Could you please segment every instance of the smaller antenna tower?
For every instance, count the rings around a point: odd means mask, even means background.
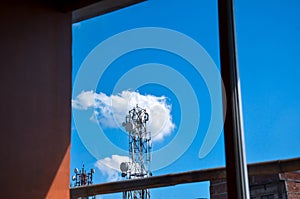
[[[150,171],[151,151],[152,147],[151,138],[151,132],[148,132],[146,128],[146,124],[149,119],[149,115],[146,110],[137,105],[131,110],[130,110],[122,125],[123,125],[128,133],[129,137],[129,162],[122,162],[120,166],[122,173],[122,177],[126,177],[128,179],[132,179],[143,178],[151,176],[152,174]],[[123,199],[150,199],[150,193],[149,188],[145,190],[141,190],[127,191],[123,193]]]
[[[81,170],[80,170],[77,168],[74,169],[74,171],[75,175],[72,176],[72,180],[75,181],[74,187],[81,186],[88,186],[93,184],[93,174],[95,173],[95,169],[90,169],[90,171],[88,172],[84,169],[84,163]],[[90,197],[84,198],[81,199],[86,199],[90,198],[92,199],[96,199],[95,195]]]

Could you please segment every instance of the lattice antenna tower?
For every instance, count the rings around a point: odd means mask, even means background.
[[[125,162],[121,163],[120,168],[122,172],[122,177],[125,177],[127,179],[132,179],[143,178],[151,176],[152,174],[150,170],[151,154],[152,145],[151,138],[151,132],[147,131],[146,124],[149,119],[149,115],[146,110],[137,105],[129,111],[128,115],[126,115],[125,121],[122,125],[126,128],[124,129],[128,132],[129,138],[129,162]],[[144,190],[139,190],[129,191],[123,192],[123,199],[150,199],[150,192],[148,188]]]

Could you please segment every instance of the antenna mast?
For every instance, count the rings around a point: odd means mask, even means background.
[[[122,177],[125,177],[127,179],[134,179],[148,177],[152,175],[150,171],[151,151],[152,146],[151,139],[151,132],[148,132],[146,128],[146,124],[149,119],[149,115],[146,110],[137,105],[132,109],[131,109],[125,119],[122,125],[123,125],[128,133],[129,137],[129,162],[122,162],[120,166],[122,173]],[[123,192],[123,199],[150,199],[150,192],[148,188],[144,190],[136,190]]]

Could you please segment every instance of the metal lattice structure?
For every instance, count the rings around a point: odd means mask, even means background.
[[[74,174],[72,177],[72,181],[75,181],[74,186],[74,187],[87,186],[92,185],[93,183],[93,174],[95,173],[95,169],[91,169],[88,173],[85,169],[83,163],[82,169],[80,170],[77,168],[74,169],[75,176]],[[96,196],[92,196],[90,197],[86,197],[80,199],[96,199]]]
[[[128,133],[129,137],[129,162],[125,162],[121,163],[120,168],[122,172],[122,177],[125,177],[127,179],[134,179],[143,178],[153,175],[150,171],[151,153],[152,144],[151,143],[151,132],[147,132],[146,124],[149,119],[149,115],[146,110],[136,105],[136,107],[129,111],[128,115],[126,116],[125,121],[122,125],[123,125]],[[144,189],[142,190],[136,190],[123,192],[123,199],[150,199],[150,193],[149,189]]]

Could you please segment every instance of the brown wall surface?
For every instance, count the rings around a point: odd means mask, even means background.
[[[6,3],[2,1],[0,7],[0,51],[1,55],[0,84],[1,99],[0,108],[1,121],[0,130],[1,135],[0,154],[1,159],[0,166],[0,179],[1,198],[20,198],[24,199],[53,198],[69,198],[69,162],[70,124],[71,74],[71,13],[62,13],[48,5],[28,3]],[[8,0],[6,2],[16,2]]]

